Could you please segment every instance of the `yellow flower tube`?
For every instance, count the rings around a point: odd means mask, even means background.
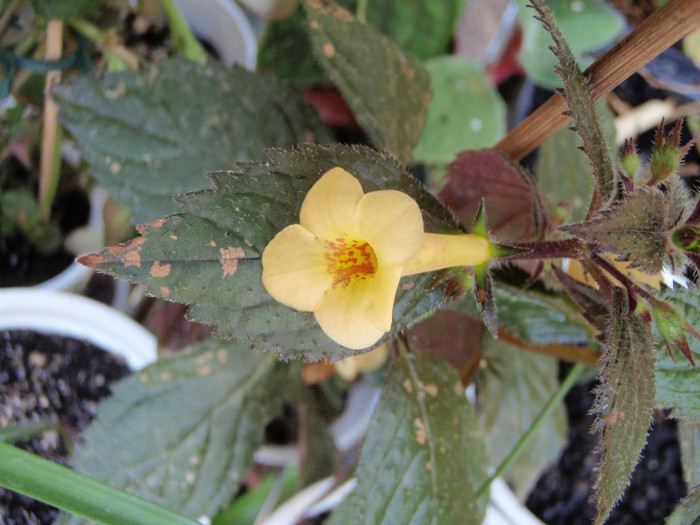
[[[262,255],[262,282],[269,294],[279,302],[301,311],[312,311],[323,331],[336,342],[351,349],[367,348],[377,342],[391,327],[394,298],[401,276],[455,266],[476,265],[489,259],[492,247],[486,238],[474,235],[445,235],[424,233],[422,214],[416,202],[409,195],[393,190],[381,190],[365,194],[358,180],[342,168],[336,167],[324,174],[311,188],[302,205],[299,224],[290,225],[277,234],[266,247]]]

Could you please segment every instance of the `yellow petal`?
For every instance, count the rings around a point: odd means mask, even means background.
[[[402,275],[410,275],[458,266],[474,266],[487,261],[491,256],[491,245],[487,238],[472,234],[443,234],[425,233],[420,251],[404,265]]]
[[[310,189],[302,205],[300,213],[300,224],[306,228],[322,240],[332,240],[340,236],[356,235],[357,229],[357,205],[364,195],[362,188],[358,180],[342,168],[336,167],[325,173]]]
[[[423,242],[423,221],[420,209],[414,199],[402,192],[391,190],[381,190],[366,194],[359,202],[357,208],[361,237],[372,246],[381,264],[385,262],[401,265],[417,254]]]
[[[328,271],[328,264],[324,257],[325,251],[323,246],[312,233],[300,225],[295,224],[287,227],[276,235],[266,247],[262,255],[262,282],[269,294],[280,303],[302,311],[315,311],[321,306],[326,292],[332,284],[332,277]]]
[[[385,278],[375,282],[374,278],[366,281],[355,282],[346,287],[339,287],[328,290],[322,305],[315,313],[316,319],[325,333],[336,342],[348,348],[355,349],[360,349],[368,347],[377,342],[391,326],[391,311],[396,287],[391,292]]]
[[[342,359],[334,363],[335,370],[339,376],[348,381],[354,380],[360,372],[368,372],[373,371],[381,367],[388,357],[388,347],[385,343],[368,352]]]

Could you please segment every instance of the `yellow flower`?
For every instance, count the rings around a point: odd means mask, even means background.
[[[301,311],[312,311],[323,331],[336,342],[351,349],[366,348],[378,341],[391,327],[394,298],[401,276],[448,267],[480,264],[488,259],[491,253],[491,244],[481,236],[425,234],[420,208],[412,198],[400,191],[386,190],[364,193],[358,180],[342,168],[336,167],[324,174],[309,191],[301,207],[299,224],[290,225],[277,234],[267,246],[262,255],[262,282],[269,294],[281,303]]]

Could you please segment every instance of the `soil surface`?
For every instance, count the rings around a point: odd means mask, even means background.
[[[0,331],[0,429],[20,422],[39,421],[58,421],[63,432],[52,430],[30,439],[15,443],[19,447],[61,464],[67,465],[69,444],[64,437],[78,435],[94,416],[98,401],[111,393],[110,384],[129,374],[129,369],[124,361],[89,343],[59,336],[38,334],[33,331]],[[58,513],[57,509],[0,487],[0,523],[7,525],[43,525],[52,523]]]
[[[595,505],[589,501],[593,494],[592,486],[596,478],[595,468],[600,457],[594,452],[600,439],[589,432],[595,419],[588,414],[595,398],[591,392],[595,382],[573,388],[565,398],[570,426],[567,445],[558,462],[544,472],[526,502],[527,507],[548,525],[591,525],[595,517]],[[662,525],[682,497],[686,495],[686,486],[683,480],[676,420],[666,418],[665,413],[657,412],[642,459],[635,469],[629,487],[607,522],[611,525]]]

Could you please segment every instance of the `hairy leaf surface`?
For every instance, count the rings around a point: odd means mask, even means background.
[[[237,492],[253,461],[253,454],[263,440],[265,424],[277,413],[283,403],[288,367],[278,364],[273,355],[250,351],[248,345],[210,339],[187,352],[158,362],[120,382],[114,389],[114,394],[99,406],[96,419],[83,435],[84,442],[72,460],[73,467],[78,471],[195,519],[203,515],[212,515]],[[82,523],[80,518],[64,515],[61,523]]]
[[[298,94],[269,75],[256,75],[236,66],[229,71],[213,61],[204,66],[183,59],[163,61],[142,74],[131,72],[108,74],[97,80],[87,76],[80,77],[71,85],[59,87],[56,91],[61,120],[76,138],[82,154],[89,164],[91,172],[119,203],[131,209],[134,222],[147,222],[178,211],[172,195],[211,187],[211,181],[205,176],[208,171],[232,169],[236,161],[265,159],[264,147],[290,148],[301,142],[327,142],[331,138],[318,117],[304,102]]]
[[[608,151],[605,138],[587,82],[567,42],[557,26],[553,13],[547,3],[543,0],[531,0],[545,28],[551,35],[555,44],[553,50],[558,61],[557,72],[562,79],[564,89],[563,94],[566,101],[574,124],[574,128],[583,141],[583,149],[589,159],[600,200],[600,204],[606,204],[612,199],[615,189],[616,178],[611,157]]]
[[[462,392],[459,379],[450,365],[433,356],[426,354],[399,359],[383,392],[370,424],[356,472],[357,486],[332,515],[332,525],[375,524],[395,524],[476,525],[482,523],[484,510],[476,504],[475,491],[485,478],[484,443],[475,436],[477,425],[473,409]]]
[[[602,433],[600,448],[602,453],[598,476],[595,487],[597,508],[596,524],[603,524],[629,483],[629,479],[646,444],[646,437],[655,405],[654,370],[655,353],[650,325],[638,316],[628,313],[627,294],[621,289],[615,287],[613,301],[604,348],[603,367],[599,375],[599,385],[596,389],[596,403],[592,412],[596,414],[595,429]]]
[[[212,174],[216,189],[190,193],[177,198],[184,212],[159,220],[141,229],[141,236],[124,245],[110,247],[98,253],[81,259],[84,264],[133,282],[146,283],[151,294],[173,301],[191,304],[190,315],[193,319],[214,326],[219,335],[249,342],[256,348],[280,352],[284,358],[303,357],[314,360],[330,357],[335,359],[355,353],[331,341],[316,324],[313,314],[294,310],[277,302],[268,295],[261,283],[261,254],[267,244],[277,233],[290,224],[298,223],[301,204],[307,192],[323,173],[336,166],[343,167],[358,178],[366,192],[382,189],[396,189],[411,195],[423,210],[426,229],[456,228],[456,223],[449,212],[390,157],[370,149],[335,146],[308,146],[296,151],[270,151],[270,162],[243,163],[240,172],[220,172]],[[435,274],[424,274],[405,278],[399,285],[394,311],[395,324],[390,337],[436,306],[444,296],[441,288],[426,291]]]
[[[619,256],[621,260],[630,261],[632,267],[636,267],[649,274],[661,273],[667,252],[665,237],[678,218],[672,215],[672,209],[665,194],[657,188],[646,187],[628,196],[599,217],[589,221],[563,227],[563,230],[586,241],[596,243]]]
[[[395,43],[367,24],[359,22],[349,13],[336,4],[319,0],[306,0],[312,46],[316,57],[333,82],[339,89],[352,109],[358,121],[377,147],[387,150],[403,161],[407,161],[420,138],[426,121],[428,104],[430,100],[430,78],[420,60],[404,51]]]

